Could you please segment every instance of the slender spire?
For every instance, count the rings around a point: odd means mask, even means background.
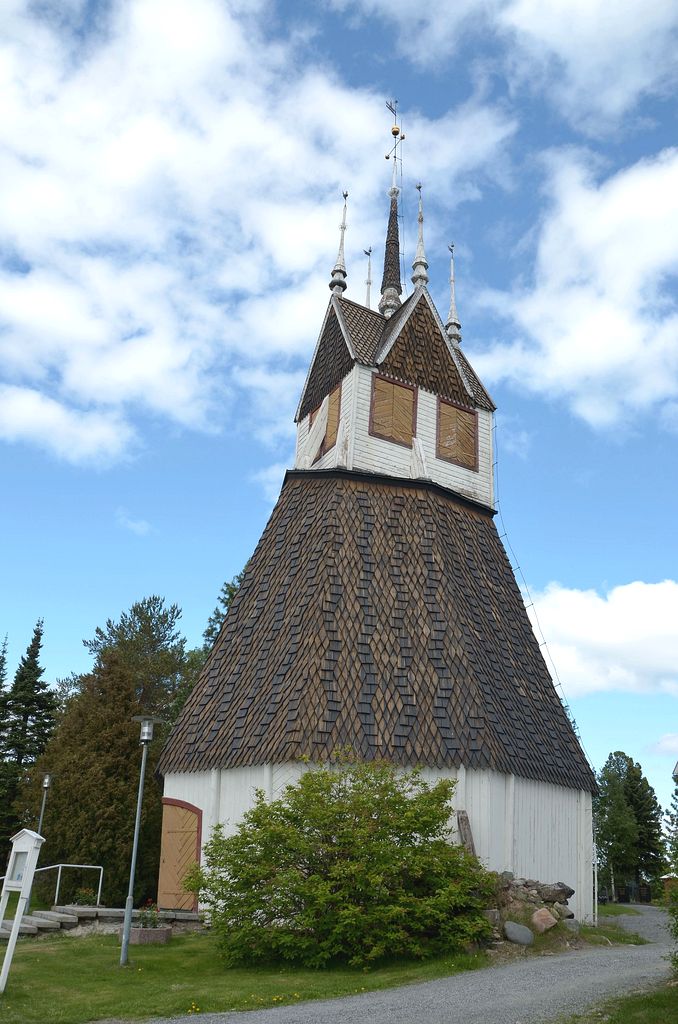
[[[455,296],[454,246],[452,242],[448,247],[450,254],[450,307],[445,327],[449,338],[458,344],[461,344],[461,327],[457,312]]]
[[[368,257],[367,270],[367,278],[365,282],[366,286],[366,303],[367,308],[371,308],[370,301],[370,296],[372,281],[371,255],[372,251],[371,245],[368,250],[364,250],[364,254]]]
[[[400,274],[400,254],[398,220],[398,198],[400,191],[397,182],[398,147],[405,137],[396,121],[396,113],[397,101],[386,104],[394,116],[394,123],[390,129],[395,143],[390,153],[386,155],[386,159],[393,159],[392,185],[388,192],[390,199],[390,207],[385,249],[384,266],[379,307],[379,312],[388,319],[401,304],[400,297],[402,290]]]
[[[414,285],[426,285],[429,280],[427,271],[428,265],[425,255],[423,231],[423,208],[421,191],[422,187],[420,182],[416,187],[419,192],[418,217],[418,236],[415,260],[412,265],[413,274],[411,280]]]
[[[343,195],[344,201],[342,222],[340,226],[340,243],[336,262],[332,272],[332,276],[329,286],[333,294],[340,298],[347,286],[346,281],[347,274],[345,262],[344,249],[344,239],[346,228],[346,220],[348,192],[344,190]]]

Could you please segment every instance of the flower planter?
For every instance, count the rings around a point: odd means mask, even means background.
[[[172,930],[170,926],[161,926],[156,928],[152,928],[133,926],[130,930],[129,945],[157,944],[165,944],[171,939]],[[122,929],[119,934],[122,936]]]

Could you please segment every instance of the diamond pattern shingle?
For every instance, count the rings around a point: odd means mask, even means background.
[[[159,768],[163,773],[287,761],[304,756],[322,760],[347,743],[363,758],[384,756],[399,764],[487,768],[575,788],[594,790],[594,779],[548,674],[490,513],[430,484],[335,471],[290,471],[210,658],[163,751]]]

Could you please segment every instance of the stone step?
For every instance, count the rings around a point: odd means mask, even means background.
[[[72,916],[76,916],[79,920],[84,919],[95,919],[97,915],[97,907],[88,907],[73,905],[55,905],[51,908],[53,912],[66,914]]]
[[[33,926],[39,931],[50,931],[59,930],[61,926],[58,921],[50,920],[37,915],[32,914],[30,915],[25,915],[22,919],[22,924]]]
[[[19,928],[19,935],[34,935],[38,933],[38,927],[30,923],[24,924],[24,918]],[[7,939],[12,929],[13,921],[5,919],[0,926],[0,938]]]
[[[42,918],[56,922],[63,928],[74,927],[78,925],[78,919],[77,915],[60,912],[50,911],[41,911],[35,910],[31,916]]]

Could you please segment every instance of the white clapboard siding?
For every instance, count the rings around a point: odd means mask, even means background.
[[[337,454],[335,445],[309,467],[304,465],[304,458],[306,454],[306,443],[310,427],[310,414],[297,424],[297,440],[295,462],[295,469],[308,468],[315,470],[334,468],[337,462]],[[341,383],[341,393],[339,414],[340,421],[344,421],[344,429],[347,433],[349,438],[349,454],[351,449],[350,441],[353,431],[354,389],[355,367],[346,376]]]
[[[422,777],[429,782],[451,777],[457,782],[452,802],[455,810],[467,810],[477,855],[489,870],[512,871],[516,877],[530,878],[543,882],[563,881],[576,891],[569,904],[579,920],[591,920],[593,911],[592,872],[592,824],[591,795],[585,792],[487,770],[472,770],[462,767],[458,769],[423,768]],[[187,801],[203,810],[203,843],[208,839],[215,824],[220,820],[227,835],[233,833],[245,812],[253,805],[255,790],[262,789],[270,800],[281,796],[286,786],[295,782],[306,768],[300,762],[190,773],[167,773],[164,796]]]

